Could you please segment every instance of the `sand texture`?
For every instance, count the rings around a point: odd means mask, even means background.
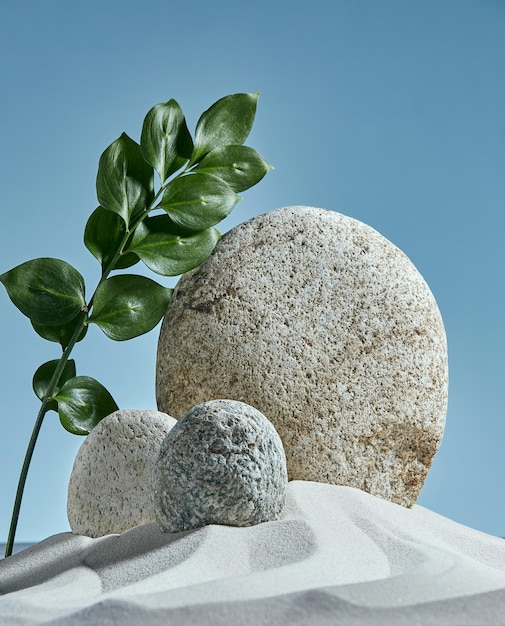
[[[154,626],[206,624],[219,625],[299,624],[388,625],[505,625],[505,540],[469,529],[415,504],[411,510],[355,489],[313,482],[296,481],[289,483],[287,503],[281,520],[243,528],[214,525],[173,534],[162,534],[155,524],[142,525],[121,534],[94,539],[67,533],[54,536],[0,563],[0,625],[27,626],[38,624],[56,626],[99,625]]]

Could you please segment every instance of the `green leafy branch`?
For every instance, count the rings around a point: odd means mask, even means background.
[[[133,274],[110,274],[114,271],[126,269],[141,261],[154,272],[163,276],[177,276],[197,267],[209,257],[221,235],[214,226],[229,215],[240,198],[237,193],[256,185],[272,167],[254,150],[243,145],[254,123],[258,94],[233,94],[220,99],[202,114],[196,125],[194,141],[189,131],[181,108],[175,100],[153,106],[144,120],[139,144],[124,133],[105,150],[99,160],[96,188],[99,205],[88,219],[84,234],[84,244],[101,265],[101,278],[90,299],[86,300],[84,279],[76,269],[65,261],[53,258],[41,258],[28,261],[0,275],[0,279],[14,305],[29,318],[36,333],[48,341],[59,343],[62,350],[60,358],[40,365],[33,378],[33,390],[41,402],[20,475],[5,555],[11,556],[26,478],[37,439],[46,413],[51,410],[57,411],[62,425],[71,433],[86,435],[104,417],[118,408],[110,393],[96,380],[87,376],[77,376],[75,362],[69,358],[74,345],[85,337],[89,324],[96,324],[111,340],[124,341],[146,333],[157,325],[165,312],[173,290],[145,277]],[[155,171],[159,180],[159,188],[155,189]]]

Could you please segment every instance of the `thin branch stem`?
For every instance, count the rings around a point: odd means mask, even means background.
[[[83,329],[87,319],[87,311],[81,313],[82,318],[81,323],[78,324],[70,341],[63,353],[48,386],[48,389],[37,416],[30,440],[27,449],[19,478],[15,501],[13,509],[5,553],[5,557],[11,556],[18,522],[22,499],[28,472],[35,447],[45,415],[49,409],[49,405],[64,368],[68,360],[70,353]]]
[[[10,557],[12,553],[22,499],[27,476],[33,453],[42,424],[45,415],[48,409],[48,401],[43,401],[42,405],[39,411],[26,452],[23,465],[21,471],[16,494],[5,552],[5,557]]]

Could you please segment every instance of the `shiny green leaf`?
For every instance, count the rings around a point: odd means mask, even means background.
[[[193,142],[187,127],[183,112],[176,100],[172,99],[165,103],[154,106],[148,113],[144,121],[141,136],[141,147],[144,158],[157,172],[162,183],[173,173],[182,167],[190,159],[193,148]]]
[[[145,219],[137,228],[130,247],[152,271],[165,276],[175,276],[186,272],[202,264],[211,254],[220,236],[219,232],[213,228],[184,235],[174,232],[174,225],[167,214]]]
[[[223,97],[202,114],[196,126],[194,148],[191,160],[191,164],[197,163],[209,152],[217,147],[230,144],[243,144],[250,132],[254,121],[259,93],[240,93]]]
[[[204,230],[216,224],[229,215],[240,198],[227,183],[216,177],[205,173],[195,173],[176,178],[168,184],[162,198],[160,205],[174,222],[178,225],[189,230],[196,231]]]
[[[10,298],[16,307],[33,322],[47,325],[64,324],[76,317],[85,304],[84,294],[85,290],[84,281],[81,275],[73,266],[62,260],[51,258],[39,258],[24,263],[1,275],[0,280],[4,285]]]
[[[227,145],[215,148],[205,156],[195,169],[196,171],[211,174],[223,180],[236,192],[243,191],[258,183],[266,174],[269,170],[274,169],[255,150],[249,147],[240,145]]]
[[[108,267],[117,251],[121,245],[126,234],[126,227],[122,218],[116,213],[107,210],[102,207],[98,207],[91,215],[86,224],[84,235],[84,243],[93,256],[100,262],[104,270]],[[129,267],[137,263],[139,259],[134,253],[123,253],[116,262],[113,269],[121,269]]]
[[[76,435],[87,435],[100,420],[119,409],[111,395],[104,386],[94,379],[86,376],[79,376],[70,379],[62,386],[55,398],[61,423],[66,430]]]
[[[60,360],[52,360],[40,366],[35,373],[32,383],[33,389],[38,398],[43,401],[49,393],[49,386],[56,369],[59,364]],[[60,387],[68,380],[76,376],[75,360],[68,360],[64,367],[57,385],[52,394],[53,398],[57,394]],[[57,411],[57,404],[54,400],[49,403],[49,410],[53,410]]]
[[[145,277],[134,275],[118,275],[110,278],[101,283],[95,293],[92,312],[89,321],[98,325],[109,338],[119,341],[127,340],[146,333],[156,326],[165,313],[172,291]]]
[[[78,325],[82,324],[82,318],[79,314],[69,322],[59,325],[47,325],[31,322],[35,332],[45,339],[60,344],[63,350],[69,345],[70,341],[74,334]],[[81,341],[84,337],[86,335],[88,326],[85,325],[77,338],[77,342]]]
[[[153,169],[143,158],[140,146],[124,133],[107,148],[100,157],[96,185],[98,201],[103,208],[121,216],[128,227],[131,219],[139,216],[146,208],[154,196],[154,184]]]

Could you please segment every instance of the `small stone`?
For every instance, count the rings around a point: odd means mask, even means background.
[[[178,532],[211,524],[238,526],[250,526],[279,518],[285,503],[287,484],[286,460],[281,440],[274,428],[265,416],[253,407],[240,402],[228,400],[213,400],[192,408],[182,417],[163,442],[153,476],[155,508],[158,523],[165,532]]]
[[[162,443],[171,428],[177,423],[175,419],[164,413],[150,410],[118,410],[101,420],[85,439],[76,457],[69,482],[67,508],[68,518],[72,532],[91,537],[98,537],[114,533],[121,533],[137,525],[156,522],[152,501],[151,481],[152,471]]]
[[[159,337],[157,363],[157,408],[177,417],[205,399],[224,397],[248,403],[268,416],[283,441],[290,480],[308,480],[351,486],[408,507],[415,503],[444,433],[448,382],[446,337],[441,315],[429,287],[407,256],[370,226],[336,212],[302,206],[279,209],[253,218],[224,235],[207,261],[181,278],[170,301]]]

